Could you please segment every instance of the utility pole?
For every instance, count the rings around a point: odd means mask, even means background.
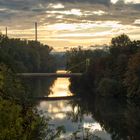
[[[7,38],[7,26],[5,29],[5,34]]]
[[[35,41],[37,41],[37,22],[35,22]]]

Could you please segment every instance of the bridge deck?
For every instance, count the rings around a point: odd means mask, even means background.
[[[18,73],[17,76],[30,77],[70,77],[81,76],[84,74],[80,73]]]

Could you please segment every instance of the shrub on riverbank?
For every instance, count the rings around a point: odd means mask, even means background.
[[[104,78],[100,81],[99,85],[97,89],[98,94],[101,96],[113,96],[111,97],[115,96],[118,96],[121,92],[121,87],[118,81],[114,80],[115,79]]]

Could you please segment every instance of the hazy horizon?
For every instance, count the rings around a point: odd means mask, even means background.
[[[0,31],[5,35],[5,27],[8,27],[8,36],[11,37],[26,39],[34,39],[34,22],[38,22],[38,41],[43,42],[41,43],[47,44],[53,47],[55,51],[63,51],[65,47],[70,48],[76,46],[86,46],[107,44],[110,42],[111,38],[119,35],[123,33],[127,34],[132,40],[136,39],[137,41],[140,37],[140,0],[86,0],[88,1],[80,0],[28,0],[0,0]]]

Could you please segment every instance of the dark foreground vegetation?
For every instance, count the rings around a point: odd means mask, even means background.
[[[52,140],[59,136],[63,130],[63,128],[59,127],[56,129],[49,128],[49,119],[45,119],[40,116],[35,106],[35,102],[32,98],[32,94],[34,87],[30,87],[31,91],[24,85],[22,80],[17,77],[16,74],[18,72],[51,72],[56,70],[55,62],[54,57],[50,54],[52,49],[51,47],[42,44],[38,42],[32,41],[23,41],[19,39],[10,39],[0,34],[0,140],[41,140],[43,139]],[[33,86],[35,86],[35,82]]]
[[[79,47],[78,49],[70,49],[72,50],[67,52],[67,67],[69,70],[72,66],[71,72],[81,72],[85,73],[83,77],[77,79],[73,78],[71,79],[71,83],[72,85],[70,87],[73,92],[73,88],[78,91],[75,93],[79,93],[80,88],[83,87],[88,90],[93,91],[88,93],[93,96],[94,95],[109,97],[107,96],[117,97],[140,98],[140,41],[131,41],[127,35],[123,34],[117,37],[116,37],[111,40],[111,45],[107,47],[104,49],[100,49],[92,51],[93,50],[83,50]],[[80,63],[85,61],[86,59],[90,59],[90,63],[87,70],[86,72],[86,67],[85,63]],[[84,95],[88,96],[89,94],[85,93],[81,93],[79,94]],[[82,65],[78,65],[76,64],[81,64]]]

